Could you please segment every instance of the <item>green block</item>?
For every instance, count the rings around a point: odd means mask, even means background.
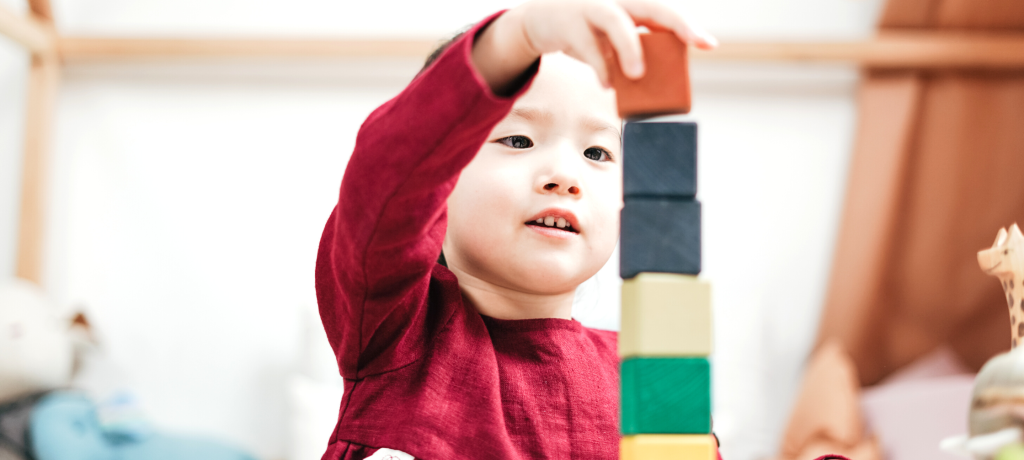
[[[646,434],[707,434],[711,432],[711,387],[710,364],[707,358],[649,358],[628,358],[621,363],[621,422],[623,435]]]

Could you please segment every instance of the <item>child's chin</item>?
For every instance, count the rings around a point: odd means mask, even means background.
[[[575,288],[589,277],[582,274],[582,267],[571,261],[546,260],[527,265],[520,270],[524,279],[524,285],[529,286],[537,292],[543,292],[558,293]]]

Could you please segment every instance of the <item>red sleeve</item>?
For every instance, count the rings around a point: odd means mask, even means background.
[[[501,13],[495,14],[468,31],[396,97],[375,110],[360,128],[354,150],[342,180],[339,201],[328,220],[320,242],[316,268],[316,286],[320,315],[343,377],[353,380],[399,368],[419,358],[429,337],[425,322],[431,273],[439,256],[446,227],[446,201],[462,169],[471,161],[495,125],[509,112],[516,97],[526,90],[539,65],[529,68],[525,85],[512,97],[495,96],[470,62],[474,37]]]

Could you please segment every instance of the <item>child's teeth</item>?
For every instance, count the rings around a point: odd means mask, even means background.
[[[555,220],[556,219],[552,216],[548,216],[544,218],[544,225],[548,226],[552,226],[554,224]]]
[[[557,227],[560,228],[565,228],[566,226],[566,221],[565,219],[560,217],[557,222]]]
[[[544,218],[538,218],[536,221],[537,224],[543,224],[544,222]]]

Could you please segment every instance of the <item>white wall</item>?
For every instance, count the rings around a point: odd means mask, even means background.
[[[105,339],[106,346],[154,420],[170,429],[214,434],[248,447],[265,458],[283,458],[287,450],[285,383],[290,374],[304,369],[304,314],[315,305],[312,270],[319,234],[330,209],[358,126],[371,109],[397,92],[418,68],[416,60],[301,62],[297,65],[186,62],[178,65],[80,65],[68,67],[59,102],[47,287],[63,305],[85,305]],[[853,130],[856,71],[850,68],[782,65],[697,64],[694,69],[694,119],[700,123],[700,197],[704,203],[705,277],[714,284],[716,316],[715,396],[716,424],[728,460],[759,459],[775,451],[816,325],[827,276]],[[64,33],[159,35],[301,34],[306,35],[443,35],[507,4],[499,1],[383,2],[176,0],[55,0],[59,24]],[[671,2],[719,37],[821,39],[865,36],[873,27],[880,0],[684,0]],[[0,276],[12,273],[25,56],[0,39],[0,271]],[[611,266],[580,314],[589,323],[612,328],[617,324],[617,283]]]
[[[401,88],[401,81],[385,78],[345,80],[339,71],[333,80],[244,77],[232,69],[200,68],[171,77],[149,76],[121,68],[70,69],[61,99],[57,152],[59,196],[53,241],[57,246],[49,260],[51,289],[63,302],[83,302],[89,307],[117,362],[122,363],[150,413],[165,427],[217,434],[247,446],[266,457],[280,457],[285,447],[285,386],[288,375],[300,370],[304,309],[314,307],[313,269],[320,232],[337,198],[337,188],[359,125],[369,112]]]
[[[800,369],[813,341],[825,289],[844,188],[854,124],[856,71],[840,67],[762,66],[737,65],[694,69],[695,82],[693,118],[699,122],[699,197],[704,203],[704,269],[701,275],[713,283],[716,328],[715,381],[715,421],[727,458],[752,459],[774,454],[788,418],[789,409],[799,385]]]

